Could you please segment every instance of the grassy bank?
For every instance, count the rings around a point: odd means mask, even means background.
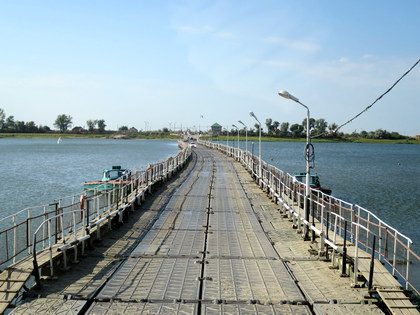
[[[114,139],[122,135],[114,134],[72,134],[64,133],[66,134],[54,133],[0,133],[0,138],[54,138],[58,139],[60,137],[64,139]],[[410,139],[397,139],[393,140],[389,139],[371,139],[350,137],[348,138],[339,138],[319,139],[315,138],[310,141],[315,142],[338,143],[345,143],[349,142],[356,143],[387,143],[410,144],[420,144],[420,140]],[[174,140],[178,139],[178,135],[173,135],[162,133],[148,133],[144,134],[126,135],[120,139],[167,139]],[[263,137],[260,140],[268,142],[306,142],[306,138],[287,138]],[[220,136],[216,138],[214,136],[212,140],[226,141],[228,137],[224,136]],[[259,141],[258,137],[253,136],[248,138],[248,141],[255,142]],[[237,141],[237,137],[229,136],[228,141]],[[210,137],[202,136],[201,139],[206,140],[210,140]],[[245,141],[245,137],[240,137],[240,141]]]
[[[178,139],[178,136],[165,134],[144,134],[128,135],[121,137],[121,135],[115,134],[70,134],[66,133],[62,134],[58,133],[0,133],[0,138],[36,138],[40,139],[47,138],[52,138],[57,139],[61,137],[63,139],[174,139]]]
[[[384,143],[407,144],[420,144],[420,140],[410,139],[374,139],[358,138],[354,138],[348,137],[350,138],[337,138],[321,139],[315,138],[310,140],[313,142],[322,143],[322,142],[327,143]],[[266,137],[262,137],[261,140],[268,142],[306,142],[306,138],[282,138]],[[259,141],[259,137],[248,137],[248,141],[255,142]],[[213,140],[226,141],[227,136],[219,136],[217,139],[213,138]],[[237,137],[232,136],[227,140],[232,141],[237,141]],[[245,137],[240,137],[240,141],[245,141]],[[202,139],[211,140],[208,138],[202,137]]]

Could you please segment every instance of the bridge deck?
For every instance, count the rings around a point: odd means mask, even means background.
[[[126,313],[169,314],[325,314],[329,313],[378,314],[384,313],[373,303],[376,299],[367,299],[368,293],[366,288],[351,288],[351,279],[340,277],[340,271],[329,268],[329,263],[312,256],[308,250],[309,242],[305,242],[292,228],[288,219],[281,217],[275,204],[266,197],[244,169],[238,164],[214,151],[197,148],[193,160],[188,167],[176,180],[171,182],[156,196],[147,201],[128,223],[116,230],[77,264],[71,266],[72,270],[62,273],[57,280],[44,280],[44,286],[41,296],[26,303],[14,309],[13,314],[24,314],[29,311],[41,314],[54,313],[79,314],[119,314]]]

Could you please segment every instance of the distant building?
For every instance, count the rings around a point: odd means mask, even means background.
[[[215,123],[211,126],[212,134],[220,134],[222,130],[222,126],[216,122],[217,123]]]
[[[73,133],[83,133],[84,131],[85,130],[81,127],[75,127],[70,131]]]
[[[132,127],[127,131],[132,134],[137,133],[138,133],[138,129],[134,128],[136,127]]]
[[[412,137],[415,138],[413,139],[420,140],[420,134],[418,134]]]

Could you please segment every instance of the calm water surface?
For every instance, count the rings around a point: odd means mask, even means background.
[[[176,140],[109,140],[87,139],[63,139],[61,143],[57,145],[57,139],[14,139],[2,138],[0,142],[0,217],[5,216],[31,206],[36,206],[52,202],[55,199],[83,192],[83,182],[91,180],[98,180],[102,178],[102,171],[115,165],[119,165],[133,170],[145,168],[150,163],[161,161],[179,151]]]

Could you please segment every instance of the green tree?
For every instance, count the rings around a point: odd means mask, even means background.
[[[280,127],[280,131],[279,134],[281,137],[287,137],[289,132],[289,123],[287,122],[283,122]]]
[[[54,123],[54,126],[62,132],[62,133],[68,130],[68,128],[70,128],[72,124],[72,118],[70,115],[60,114],[62,115],[58,115]]]
[[[381,129],[377,129],[374,133],[374,138],[379,139],[389,139],[390,137],[390,135],[388,131]]]
[[[254,124],[254,125],[256,132],[255,130],[256,135],[260,135],[259,134],[261,128],[261,133],[262,135],[262,130],[263,130],[262,126],[261,126],[257,123]]]
[[[406,137],[402,135],[397,132],[391,132],[390,134],[390,138],[393,139],[402,139],[406,138]]]
[[[38,127],[39,131],[39,132],[43,133],[50,132],[51,130],[49,126],[43,126],[41,125]]]
[[[97,124],[99,131],[99,133],[104,133],[105,131],[106,123],[105,125],[105,120],[101,119],[99,120],[97,120]]]
[[[290,126],[290,130],[294,138],[295,137],[300,137],[302,133],[302,132],[304,129],[302,125],[298,124],[293,124]]]
[[[88,127],[88,131],[92,133],[94,130],[97,123],[97,121],[95,120],[87,120],[86,123]]]
[[[338,125],[335,123],[330,124],[328,126],[328,130],[330,134],[334,137],[338,136],[337,135],[337,131]]]
[[[309,123],[309,130],[312,130],[314,127],[315,120],[314,118],[310,118]],[[306,132],[307,122],[307,118],[305,118],[302,123],[303,130],[304,130],[306,134],[307,130]]]
[[[271,118],[267,118],[265,123],[267,128],[268,134],[271,134],[273,129],[272,120]]]
[[[8,116],[5,121],[5,125],[8,131],[11,132],[9,131],[14,131],[15,129],[15,123],[14,116]]]
[[[273,134],[278,134],[279,128],[280,123],[278,121],[274,121],[272,125],[273,131],[272,129]]]
[[[23,121],[15,121],[14,126],[13,128],[15,132],[19,133],[23,133],[26,132],[25,122]]]
[[[314,130],[316,135],[321,135],[325,133],[327,129],[328,124],[327,123],[325,120],[325,119],[322,118],[320,119],[315,120],[314,125]]]
[[[3,127],[5,120],[5,118],[6,116],[4,111],[1,107],[0,110],[0,130],[4,128]]]
[[[126,126],[121,126],[119,129],[119,131],[128,131],[128,127]]]
[[[367,132],[363,130],[359,133],[360,137],[365,138],[369,137],[368,136],[368,132]]]
[[[30,122],[26,122],[25,124],[26,132],[33,133],[39,132],[39,128],[36,126],[35,122],[31,121]]]

